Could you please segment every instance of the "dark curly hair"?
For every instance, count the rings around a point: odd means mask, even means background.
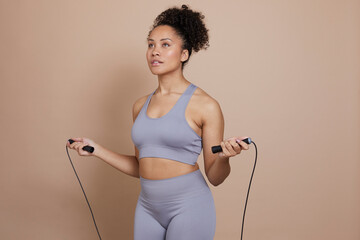
[[[173,7],[166,10],[157,16],[151,29],[149,32],[148,37],[149,37],[152,31],[158,26],[162,25],[166,25],[171,26],[182,40],[183,44],[182,48],[188,50],[189,56],[187,60],[182,63],[182,69],[190,58],[192,51],[197,52],[202,49],[206,49],[210,46],[209,43],[208,29],[205,26],[203,20],[205,17],[202,13],[193,11],[194,10],[189,9],[187,5],[182,5],[182,7],[180,8]]]

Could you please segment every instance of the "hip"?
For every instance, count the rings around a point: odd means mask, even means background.
[[[185,199],[189,199],[197,197],[201,195],[207,195],[212,198],[211,191],[200,170],[200,169],[195,170],[195,171],[182,175],[164,179],[153,180],[144,178],[140,176],[141,189],[140,196],[146,201],[154,203],[174,202],[178,201],[182,201]]]

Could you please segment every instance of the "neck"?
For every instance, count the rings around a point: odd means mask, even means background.
[[[170,73],[169,73],[162,75],[158,75],[158,81],[159,85],[156,91],[162,95],[164,95],[168,94],[172,92],[183,92],[186,87],[191,83],[185,78],[181,69],[178,70]]]

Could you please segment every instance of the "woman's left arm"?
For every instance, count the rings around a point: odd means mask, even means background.
[[[215,186],[219,185],[227,178],[230,173],[231,169],[229,161],[230,157],[240,154],[241,150],[245,150],[249,149],[248,145],[241,140],[248,137],[233,137],[223,140],[224,130],[224,118],[219,104],[215,99],[211,99],[211,101],[207,101],[206,105],[203,110],[204,110],[202,129],[203,152],[204,160],[205,172],[210,183]],[[221,145],[223,152],[213,154],[211,150],[211,146]],[[241,147],[237,144],[239,143]]]

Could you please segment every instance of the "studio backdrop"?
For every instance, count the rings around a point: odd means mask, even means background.
[[[71,137],[88,137],[113,151],[134,156],[134,146],[131,140],[132,107],[135,100],[154,91],[158,85],[156,76],[152,75],[146,63],[147,35],[156,16],[169,7],[185,4],[205,15],[205,23],[209,29],[210,47],[193,55],[184,71],[185,77],[219,102],[225,118],[225,139],[232,136],[249,136],[257,143],[259,153],[247,207],[244,230],[244,240],[319,240],[360,240],[360,168],[359,164],[360,156],[360,2],[355,0],[275,1],[150,1],[49,1],[35,0],[12,1],[0,0],[0,7],[0,160],[0,239],[15,240],[97,239],[90,213],[66,154],[65,143]],[[70,153],[91,204],[103,240],[132,239],[135,206],[140,190],[140,180],[123,174],[95,157],[81,157],[72,149]],[[251,144],[250,149],[230,159],[231,173],[223,183],[216,187],[209,184],[215,200],[217,219],[215,240],[240,240],[241,222],[246,195],[256,152]],[[197,161],[205,175],[202,153]]]

